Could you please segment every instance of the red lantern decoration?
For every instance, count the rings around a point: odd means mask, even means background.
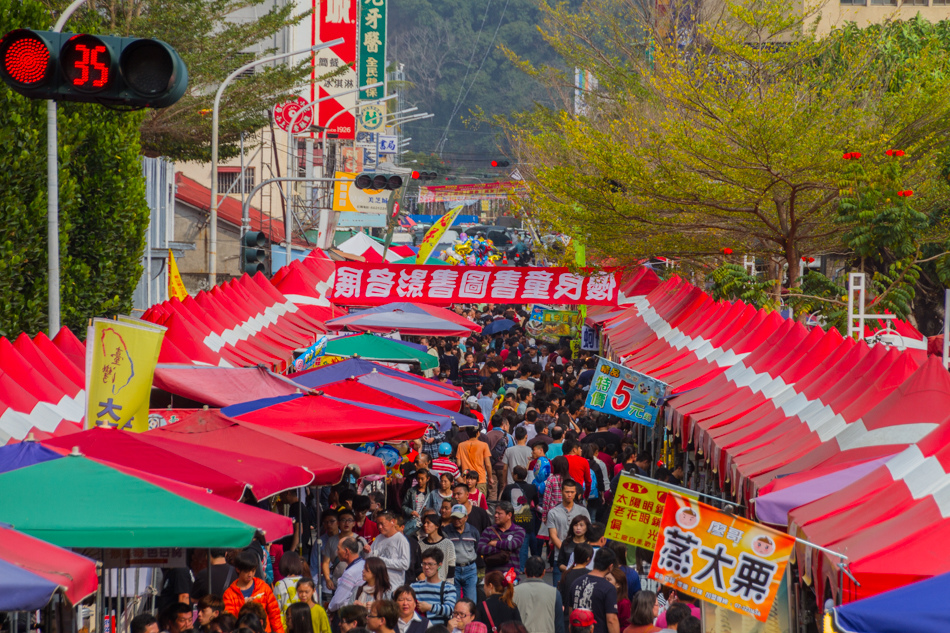
[[[721,252],[726,255],[730,255],[734,252],[733,251],[730,247],[725,247],[721,249]]]
[[[903,157],[905,154],[906,153],[902,150],[895,150],[895,155],[899,157]]]
[[[890,149],[885,152],[887,156],[893,156],[895,151]]]

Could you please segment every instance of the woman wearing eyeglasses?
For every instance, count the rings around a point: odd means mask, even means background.
[[[476,603],[468,598],[464,598],[457,601],[451,617],[448,623],[448,627],[451,633],[463,633],[467,625],[475,622],[476,612]]]
[[[398,616],[396,626],[399,633],[425,633],[429,624],[428,619],[422,616],[417,613],[418,601],[414,590],[408,586],[401,586],[394,591],[393,598],[397,606],[398,612]],[[375,605],[387,601],[378,601]],[[370,623],[369,628],[373,629]]]

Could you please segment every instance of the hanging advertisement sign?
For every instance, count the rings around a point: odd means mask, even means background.
[[[525,325],[525,333],[537,340],[552,343],[558,343],[561,337],[573,337],[577,334],[580,321],[579,311],[543,309],[537,319],[531,317]]]
[[[671,492],[667,494],[649,578],[707,601],[763,622],[767,620],[770,609],[780,585],[795,541],[788,535],[736,516],[723,513],[713,507]]]
[[[597,331],[595,327],[584,325],[581,330],[581,340],[580,349],[583,351],[599,351],[599,345]]]
[[[362,0],[360,3],[358,71],[359,86],[386,81],[385,60],[386,60],[387,6],[386,0]],[[359,96],[360,100],[374,100],[386,95],[386,89],[385,85],[379,88],[372,88],[360,91]]]
[[[659,408],[669,392],[669,388],[667,384],[618,364],[600,357],[585,405],[589,409],[624,418],[649,427],[653,426],[657,417]]]
[[[651,550],[655,548],[660,528],[666,496],[670,489],[655,482],[634,477],[625,473],[620,476],[607,523],[605,535],[608,539]]]
[[[397,153],[397,136],[393,135],[384,135],[380,134],[378,137],[378,153],[381,155],[391,155]]]
[[[358,0],[327,0],[323,2],[312,1],[312,44],[343,38],[343,43],[314,53],[311,81],[312,87],[309,101],[356,88],[357,72],[355,68],[357,44],[357,20]],[[317,103],[317,124],[324,127],[333,119],[326,132],[329,138],[353,139],[356,129],[354,110],[357,103],[356,92]],[[317,83],[318,78],[333,72],[340,73]]]
[[[438,305],[493,302],[504,303],[531,304],[541,301],[562,304],[616,305],[617,274],[603,272],[585,276],[573,273],[567,268],[495,267],[462,266],[440,267],[379,263],[337,262],[334,280],[333,301],[342,305],[382,305],[390,302],[408,300]]]
[[[355,143],[355,147],[362,152],[362,160],[363,166],[361,172],[376,172],[378,163],[376,134],[373,132],[357,131]]]

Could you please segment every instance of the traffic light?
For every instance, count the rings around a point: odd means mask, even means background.
[[[380,174],[372,174],[362,173],[357,176],[354,183],[357,189],[394,190],[401,188],[404,180],[399,175]]]
[[[264,261],[266,254],[264,247],[266,243],[266,239],[263,232],[255,231],[250,231],[245,233],[242,239],[242,272],[252,276],[259,272],[265,273],[266,269]]]
[[[108,105],[160,108],[172,105],[185,93],[188,81],[188,73],[183,61],[174,49],[160,40],[63,33],[19,29],[7,33],[0,42],[0,76],[12,89],[29,98],[98,103]]]
[[[510,165],[510,162],[507,160],[492,160],[491,162],[491,166],[494,167],[506,167]]]
[[[426,180],[435,180],[438,176],[436,172],[427,172],[413,171],[411,175],[411,179]]]

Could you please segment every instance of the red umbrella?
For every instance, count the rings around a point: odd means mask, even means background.
[[[63,588],[65,596],[71,604],[78,604],[84,598],[94,593],[98,587],[97,566],[95,561],[67,550],[19,532],[5,525],[0,525],[0,560],[48,581],[54,586]]]
[[[422,437],[428,428],[426,423],[395,416],[350,404],[326,395],[301,395],[267,399],[232,406],[221,410],[224,415],[310,438],[335,443],[355,443],[415,439]]]
[[[342,479],[345,469],[351,465],[357,466],[362,475],[385,474],[385,467],[380,459],[365,454],[279,430],[227,417],[218,410],[201,410],[172,424],[149,431],[146,435],[154,435],[201,446],[213,446],[223,449],[251,454],[260,457],[304,466],[314,473],[313,485],[337,484]]]
[[[213,446],[199,446],[149,434],[140,434],[112,429],[97,428],[44,441],[46,445],[67,449],[78,445],[83,454],[115,464],[127,466],[212,490],[215,494],[232,499],[240,499],[246,487],[251,487],[256,498],[261,499],[288,489],[308,485],[315,475],[302,467],[219,449]]]

